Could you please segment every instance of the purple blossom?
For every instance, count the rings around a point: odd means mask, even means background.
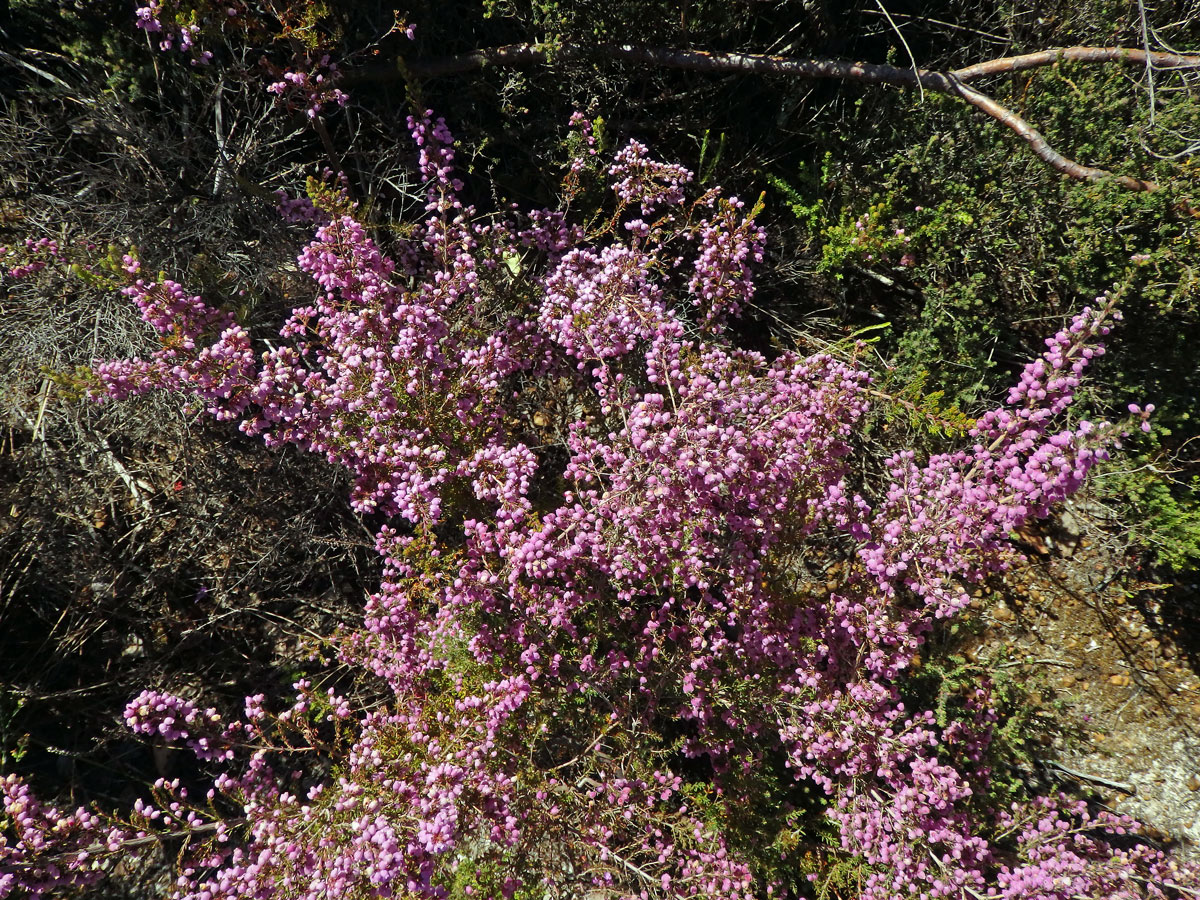
[[[943,723],[900,699],[904,676],[936,621],[963,613],[969,585],[1014,558],[1006,534],[1074,492],[1120,435],[1107,423],[1060,424],[1116,312],[1109,298],[1080,313],[1023,372],[1005,403],[980,417],[968,445],[924,459],[907,450],[889,458],[883,484],[850,488],[856,430],[868,410],[870,378],[852,355],[762,355],[734,349],[720,326],[750,303],[765,236],[739,201],[711,192],[688,204],[689,174],[630,142],[607,170],[617,205],[608,226],[590,232],[559,209],[487,219],[463,203],[446,123],[428,113],[410,121],[426,186],[426,219],[390,247],[350,215],[323,221],[297,260],[313,291],[281,327],[281,343],[258,352],[233,318],[170,281],[148,282],[130,257],[126,292],[163,345],[149,358],[96,364],[96,397],[116,399],[157,388],[189,393],[249,434],[319,454],[350,472],[354,508],[387,517],[375,540],[384,571],[360,622],[338,637],[339,662],[374,686],[373,700],[298,680],[293,699],[246,698],[243,720],[229,722],[178,697],[147,691],[129,703],[125,721],[136,732],[189,747],[215,768],[210,799],[239,812],[180,874],[177,897],[447,896],[451,880],[472,867],[487,897],[514,897],[528,873],[510,864],[568,850],[539,873],[551,893],[749,898],[757,877],[726,835],[693,809],[674,756],[645,737],[666,718],[678,727],[682,755],[708,761],[717,797],[769,751],[824,794],[842,853],[868,866],[863,898],[1161,896],[1163,884],[1196,885],[1198,875],[1141,846],[1125,850],[1104,838],[1136,827],[1059,799],[1039,798],[1010,810],[985,809],[996,708],[986,679],[962,696],[957,717]],[[147,833],[203,821],[177,785],[134,810]],[[808,542],[843,550],[843,573],[822,592],[804,574]],[[554,398],[560,443],[544,447],[537,425],[539,398]],[[303,764],[321,746],[333,768]],[[41,854],[33,831],[18,852]]]

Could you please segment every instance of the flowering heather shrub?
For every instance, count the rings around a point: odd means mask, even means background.
[[[10,774],[0,782],[0,789],[3,793],[5,834],[0,845],[0,897],[23,891],[34,896],[53,895],[68,887],[88,884],[97,877],[95,857],[104,853],[117,851],[131,838],[127,831],[102,822],[97,814],[81,808],[70,814],[42,804],[22,781]]]
[[[338,64],[331,62],[329,54],[324,54],[302,70],[289,70],[284,72],[280,80],[269,85],[267,89],[293,107],[298,106],[305,108],[306,116],[314,119],[320,112],[323,105],[327,103],[344,106],[349,98],[345,93],[333,86],[339,75]]]
[[[854,862],[862,897],[1161,897],[1200,886],[1200,874],[1116,838],[1136,825],[1049,797],[998,810],[988,801],[996,707],[983,679],[945,723],[901,700],[907,670],[934,623],[964,610],[968,586],[1011,560],[1007,534],[1076,490],[1119,435],[1110,424],[1060,422],[1116,311],[1109,297],[1082,311],[1024,371],[1005,404],[977,420],[970,446],[922,461],[904,451],[887,461],[887,484],[852,484],[855,428],[868,409],[869,376],[850,357],[763,355],[734,348],[722,326],[750,300],[765,237],[741,202],[713,189],[689,201],[691,174],[632,142],[605,170],[592,152],[571,166],[569,187],[591,176],[611,186],[611,208],[586,230],[555,210],[489,220],[462,202],[446,125],[428,115],[411,121],[427,186],[426,219],[389,247],[352,216],[330,218],[298,258],[316,288],[262,351],[233,317],[126,258],[127,294],[162,341],[151,358],[96,364],[93,397],[112,401],[158,388],[186,393],[248,434],[320,454],[353,474],[353,506],[386,519],[376,538],[385,573],[362,618],[336,639],[337,662],[358,674],[345,696],[299,680],[294,698],[254,696],[232,721],[183,698],[146,691],[125,710],[130,729],[192,749],[212,778],[204,790],[162,781],[121,827],[83,810],[71,816],[40,807],[18,780],[8,779],[0,893],[45,893],[98,878],[105,853],[160,835],[182,837],[175,897],[746,897],[817,894],[832,859]],[[809,575],[833,554],[844,562],[836,583]],[[770,831],[781,811],[792,838]],[[753,802],[786,796],[758,815]]]
[[[196,48],[195,40],[200,31],[200,26],[195,23],[196,16],[194,12],[189,14],[181,9],[174,9],[172,4],[165,4],[159,0],[151,0],[147,5],[136,10],[136,26],[150,35],[157,35],[159,49],[166,51],[176,47],[180,52],[192,54],[194,63],[208,63],[212,57],[211,51],[201,51]],[[231,8],[228,15],[237,16],[237,10]]]

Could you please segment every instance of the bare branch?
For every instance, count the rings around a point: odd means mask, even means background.
[[[1064,156],[1053,149],[1041,134],[1020,116],[985,95],[962,83],[958,83],[956,91],[958,96],[1010,129],[1029,145],[1034,154],[1051,167],[1076,180],[1087,181],[1112,180],[1123,187],[1137,191],[1152,191],[1158,188],[1154,182],[1123,175],[1117,175],[1104,169],[1083,165]]]
[[[810,79],[854,80],[916,88],[920,77],[941,74],[890,66],[831,59],[807,59],[761,54],[747,54],[606,44],[592,46],[548,43],[525,43],[482,49],[459,55],[405,61],[402,68],[419,77],[440,77],[493,67],[513,67],[600,58],[615,59],[661,67],[727,73],[790,75]],[[373,80],[393,73],[377,68],[348,74],[343,81]]]
[[[511,67],[595,58],[611,58],[660,66],[701,71],[738,72],[750,74],[781,74],[812,79],[842,79],[916,87],[919,82],[928,88],[943,90],[948,77],[964,82],[983,77],[1047,67],[1063,61],[1087,63],[1118,63],[1142,66],[1149,64],[1158,69],[1200,69],[1200,56],[1120,47],[1074,47],[1053,49],[1011,57],[1003,57],[944,73],[925,69],[906,69],[884,64],[861,63],[832,59],[809,59],[763,54],[747,54],[603,44],[592,46],[546,43],[524,43],[477,50],[466,54],[403,61],[402,69],[420,77],[442,77],[490,67]],[[374,80],[400,72],[377,67],[347,74],[345,81]]]
[[[1159,69],[1200,69],[1200,56],[1118,47],[1067,47],[996,59],[947,72],[832,59],[809,59],[760,54],[747,54],[606,44],[587,46],[575,44],[525,43],[482,49],[454,56],[398,61],[395,67],[374,67],[347,74],[344,81],[350,84],[409,75],[428,78],[448,76],[491,67],[513,67],[600,58],[613,59],[659,67],[709,72],[791,76],[796,78],[840,80],[880,84],[931,91],[959,98],[1008,128],[1028,144],[1033,153],[1047,165],[1073,179],[1085,181],[1111,181],[1133,191],[1154,191],[1156,183],[1076,162],[1055,150],[1027,120],[965,82],[984,77],[1047,67],[1063,61],[1086,63],[1118,63]]]
[[[1136,788],[1129,784],[1110,780],[1094,775],[1072,769],[1056,761],[1051,761],[1050,766],[1071,777],[1096,784],[1105,787],[1130,795],[1136,795]]]
[[[1011,57],[1005,57],[954,70],[951,74],[963,81],[991,75],[1005,74],[1050,66],[1063,61],[1085,63],[1118,63],[1141,66],[1150,66],[1158,70],[1181,69],[1200,69],[1200,55],[1191,55],[1161,52],[1149,52],[1141,49],[1117,47],[1077,47],[1053,49]]]

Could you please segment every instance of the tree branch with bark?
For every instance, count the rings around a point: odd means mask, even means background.
[[[953,70],[944,71],[824,58],[799,58],[773,55],[648,47],[621,44],[523,43],[482,49],[458,55],[397,60],[395,64],[363,68],[345,75],[343,84],[404,77],[438,78],[490,68],[515,68],[583,60],[616,60],[644,65],[702,72],[785,76],[813,80],[837,80],[922,89],[960,99],[1015,133],[1042,162],[1072,179],[1083,181],[1110,181],[1133,191],[1154,191],[1158,186],[1151,181],[1076,162],[1056,150],[1028,120],[968,83],[979,79],[1048,67],[1063,62],[1099,64],[1115,63],[1159,70],[1200,71],[1200,56],[1120,47],[1068,47],[994,59]]]

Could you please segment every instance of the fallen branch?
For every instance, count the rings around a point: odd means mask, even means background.
[[[959,81],[956,86],[956,94],[978,109],[1009,128],[1028,144],[1033,153],[1046,164],[1073,179],[1084,181],[1100,181],[1110,179],[1123,187],[1137,191],[1153,191],[1158,188],[1154,182],[1125,175],[1118,175],[1102,168],[1084,165],[1068,158],[1053,149],[1041,134],[1023,118],[987,96]]]
[[[1150,52],[1140,49],[1116,47],[1076,47],[1053,49],[1011,57],[1005,57],[954,70],[951,74],[963,81],[972,80],[979,77],[1017,72],[1049,66],[1061,62],[1100,63],[1119,63],[1161,70],[1186,70],[1200,68],[1200,55],[1191,55],[1160,52]]]
[[[1128,795],[1136,795],[1136,788],[1132,785],[1111,780],[1098,776],[1072,769],[1056,761],[1050,761],[1049,766],[1070,777],[1112,789]]]
[[[1062,62],[1127,64],[1162,70],[1200,70],[1200,56],[1117,47],[1069,47],[1001,58],[946,72],[833,59],[805,59],[762,54],[745,54],[607,44],[587,46],[577,44],[525,43],[483,49],[452,56],[397,61],[395,66],[370,67],[346,74],[345,84],[403,77],[437,78],[494,67],[508,68],[579,60],[612,59],[659,67],[706,72],[788,76],[796,78],[853,81],[927,90],[961,99],[1014,132],[1047,165],[1070,178],[1083,181],[1111,181],[1133,191],[1154,191],[1156,183],[1079,163],[1054,150],[1036,128],[1018,114],[966,83],[976,79],[1046,67]]]

